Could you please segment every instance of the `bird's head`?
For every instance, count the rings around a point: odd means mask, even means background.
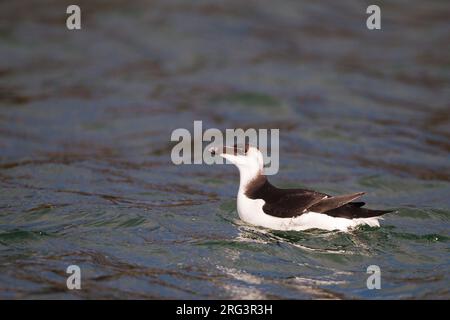
[[[262,172],[264,164],[263,154],[255,147],[246,144],[241,146],[236,145],[232,146],[234,147],[226,146],[220,148],[214,147],[209,149],[212,155],[217,154],[237,166],[241,173],[243,172],[247,172],[251,174],[258,174]]]

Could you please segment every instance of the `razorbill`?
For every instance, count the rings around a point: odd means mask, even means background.
[[[247,144],[241,148],[236,145],[232,147],[210,148],[211,155],[217,154],[237,166],[240,174],[240,181],[237,199],[237,209],[240,219],[250,224],[276,230],[297,230],[318,229],[348,231],[359,225],[380,226],[379,222],[380,216],[391,211],[363,209],[365,202],[352,202],[362,196],[364,192],[336,196],[332,196],[322,193],[305,189],[281,189],[272,185],[263,173],[263,155],[258,149]]]

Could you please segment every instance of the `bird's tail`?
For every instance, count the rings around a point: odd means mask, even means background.
[[[383,215],[389,213],[393,212],[393,210],[376,210],[361,208],[362,211],[363,209],[363,214],[362,216],[367,218],[374,217],[378,217]]]

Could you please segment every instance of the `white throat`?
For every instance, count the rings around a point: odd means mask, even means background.
[[[240,175],[240,179],[239,190],[238,194],[244,194],[249,183],[260,175],[262,175],[262,170],[259,169],[255,169],[239,168]]]

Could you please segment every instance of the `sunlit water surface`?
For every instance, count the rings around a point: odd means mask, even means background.
[[[449,7],[446,1],[396,1],[383,5],[382,31],[369,31],[365,28],[366,6],[362,1],[331,1],[318,3],[241,1],[214,2],[136,1],[129,5],[119,1],[78,1],[82,9],[82,31],[65,30],[65,8],[60,1],[48,1],[44,6],[18,1],[0,4],[0,264],[0,298],[223,298],[242,299],[449,298],[450,188],[450,80]],[[276,232],[248,226],[238,220],[235,202],[238,180],[237,170],[231,166],[173,165],[170,160],[170,133],[177,128],[192,130],[193,120],[203,120],[204,128],[280,128],[280,173],[270,180],[280,187],[307,187],[333,194],[366,191],[364,198],[371,208],[398,210],[385,216],[381,228],[361,228],[351,233],[311,231],[305,232]],[[82,269],[82,289],[70,291],[66,289],[66,267],[75,263]],[[367,269],[371,264],[381,267],[381,290],[366,289]]]

